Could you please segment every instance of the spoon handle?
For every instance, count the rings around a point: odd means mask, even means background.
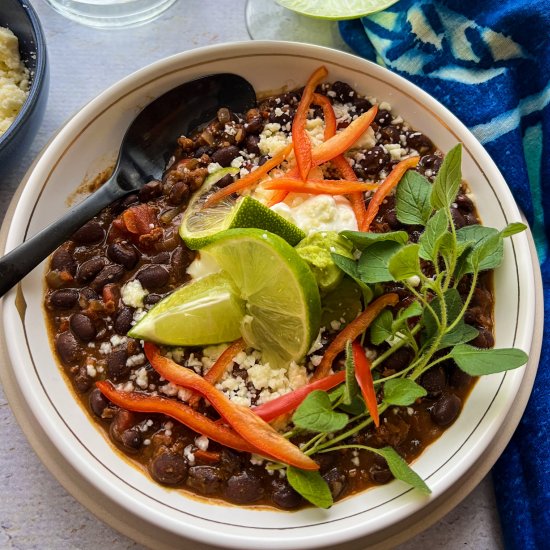
[[[64,215],[31,238],[0,258],[0,298],[39,264],[78,229],[94,216],[102,209],[129,192],[122,189],[112,180],[108,180],[103,186]]]

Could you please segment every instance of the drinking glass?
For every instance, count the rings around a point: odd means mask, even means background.
[[[176,0],[46,0],[54,9],[66,17],[88,26],[99,28],[119,28],[139,25],[148,22],[157,17],[174,4]]]

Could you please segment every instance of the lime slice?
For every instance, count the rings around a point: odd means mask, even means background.
[[[240,337],[239,325],[244,315],[244,303],[238,298],[238,294],[230,278],[222,273],[215,273],[184,285],[154,306],[127,334],[132,337],[167,345],[200,346],[232,341]]]
[[[342,20],[347,19],[353,19],[369,15],[385,9],[396,3],[399,0],[275,0],[278,4],[288,9],[307,16],[320,19]]]
[[[264,362],[269,362],[271,366],[288,364],[292,360],[299,361],[305,356],[320,327],[320,297],[314,276],[306,263],[288,243],[280,237],[261,229],[231,229],[215,235],[203,251],[212,256],[238,289],[239,297],[245,304],[245,314],[241,322],[241,334],[249,346],[262,351]]]
[[[211,187],[225,175],[239,172],[234,168],[224,168],[214,173],[207,178],[205,182],[192,198],[184,214],[180,228],[180,236],[189,248],[194,249],[201,248],[210,242],[212,235],[224,230],[232,228],[258,228],[267,230],[280,236],[294,246],[307,235],[300,229],[258,201],[248,196],[241,197],[237,199],[228,197],[212,207],[202,208],[209,194]]]

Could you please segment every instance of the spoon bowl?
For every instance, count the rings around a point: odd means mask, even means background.
[[[129,127],[124,136],[115,168],[110,178],[96,191],[56,221],[0,259],[0,297],[2,296],[91,218],[114,201],[138,189],[147,181],[161,177],[172,149],[178,137],[185,134],[214,118],[219,108],[226,107],[235,112],[243,112],[256,105],[256,96],[253,86],[245,79],[235,74],[221,73],[206,76],[185,83],[156,98],[141,111]]]

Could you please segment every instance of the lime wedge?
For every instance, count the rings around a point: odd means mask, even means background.
[[[211,187],[224,176],[228,173],[233,174],[239,171],[234,168],[224,168],[214,173],[206,179],[204,183],[192,198],[184,214],[179,232],[182,239],[190,249],[197,249],[201,248],[210,242],[212,235],[224,230],[234,228],[258,228],[267,230],[280,236],[294,246],[307,235],[300,229],[258,201],[248,196],[244,196],[237,199],[228,197],[212,207],[204,208],[204,203],[209,195]]]
[[[290,245],[280,237],[264,230],[251,229],[232,229],[216,234],[203,251],[215,259],[226,275],[231,278],[245,307],[245,313],[240,324],[241,335],[250,346],[263,352],[263,360],[271,365],[287,365],[291,360],[298,361],[305,356],[320,327],[320,297],[314,276],[306,263]]]
[[[127,334],[132,337],[167,345],[200,346],[232,341],[240,337],[239,325],[244,315],[244,303],[238,298],[238,294],[230,278],[222,273],[215,273],[184,285],[154,306]]]
[[[278,4],[288,9],[307,16],[320,19],[340,20],[349,19],[353,19],[369,15],[385,9],[396,3],[399,0],[275,0]]]

